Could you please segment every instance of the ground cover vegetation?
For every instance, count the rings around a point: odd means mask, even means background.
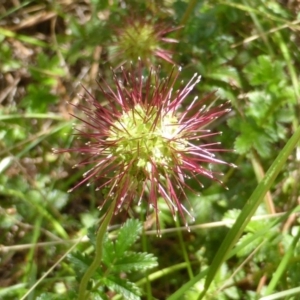
[[[299,80],[300,8],[298,1],[253,0],[231,1],[189,0],[148,1],[82,0],[14,1],[2,0],[0,7],[0,299],[37,299],[41,300],[68,299],[252,299],[299,299],[300,250],[298,241],[300,236],[299,224],[300,98]]]

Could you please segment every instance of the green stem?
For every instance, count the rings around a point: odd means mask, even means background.
[[[149,278],[149,273],[147,270],[145,273],[145,277],[144,277],[146,281],[146,294],[147,300],[149,300],[153,299],[151,287],[151,284]],[[142,243],[143,251],[146,252],[147,252],[147,238],[145,233],[145,229],[143,229],[142,239]]]
[[[197,0],[190,0],[188,3],[188,5],[186,10],[180,22],[179,26],[180,26],[184,27],[186,24],[190,16],[194,10],[198,2]],[[175,35],[175,39],[179,41],[180,40],[183,33],[183,29],[180,29],[176,31]],[[171,64],[164,63],[164,68],[167,72],[171,72],[172,66]],[[176,51],[177,43],[173,43],[170,50],[175,53],[176,53]]]
[[[189,259],[188,254],[185,243],[184,244],[182,233],[179,229],[177,232],[179,240],[179,241],[182,251],[184,259],[187,265],[187,269],[190,280],[191,279],[195,276],[194,275],[192,269],[190,260]],[[176,217],[176,227],[178,228],[180,227],[178,215]]]
[[[102,256],[102,249],[103,239],[108,226],[111,220],[115,207],[115,199],[111,204],[108,211],[105,216],[102,223],[99,228],[96,239],[95,252],[95,256],[93,261],[86,271],[81,280],[79,288],[78,300],[87,300],[87,297],[85,295],[87,285],[89,280],[93,275],[99,266],[101,262]]]
[[[188,6],[180,22],[180,26],[185,26],[191,14],[194,10],[196,5],[197,5],[198,1],[196,0],[190,0],[188,4]],[[183,33],[179,30],[178,29],[176,36],[177,39],[180,39],[180,37],[182,34]]]
[[[249,222],[268,191],[269,191],[272,185],[289,157],[300,141],[300,125],[293,135],[288,141],[275,160],[248,200],[245,205],[234,224],[227,234],[217,252],[208,271],[203,291],[199,296],[197,300],[203,299],[211,284],[215,278],[217,273],[221,266],[226,260],[228,257],[230,252],[236,244],[240,237],[243,233],[245,228]]]

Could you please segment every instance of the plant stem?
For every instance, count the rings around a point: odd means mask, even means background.
[[[186,247],[186,246],[183,239],[182,233],[179,229],[177,232],[179,240],[179,243],[181,247],[184,259],[187,265],[187,269],[190,280],[194,277],[193,271],[192,270],[191,263],[189,259],[188,254]],[[176,227],[179,228],[180,226],[178,215],[176,217]]]
[[[179,25],[184,27],[186,24],[189,18],[196,6],[198,2],[197,0],[192,0],[188,2],[188,5],[186,10],[181,20]],[[177,40],[180,40],[181,35],[183,34],[182,30],[178,30],[175,36]],[[177,44],[173,44],[174,46]]]
[[[189,0],[187,8],[180,22],[179,27],[184,27],[195,8],[198,2],[197,0]],[[183,33],[183,30],[182,30],[178,29],[174,35],[175,35],[175,39],[179,41],[180,40]],[[164,69],[168,72],[170,72],[172,68],[172,65],[168,63],[164,62]],[[172,52],[176,53],[176,51],[177,43],[173,43],[170,49]],[[174,76],[174,73],[173,74]]]
[[[78,300],[87,300],[87,297],[85,295],[87,285],[90,278],[92,277],[96,270],[99,266],[101,262],[102,256],[102,249],[103,239],[108,226],[111,220],[115,207],[115,201],[116,203],[115,199],[111,204],[108,211],[105,216],[102,223],[99,228],[98,231],[96,239],[95,252],[95,256],[93,261],[86,271],[81,280],[79,288]]]

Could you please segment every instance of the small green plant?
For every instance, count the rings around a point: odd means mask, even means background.
[[[0,278],[0,299],[11,300],[146,299],[235,300],[299,299],[299,194],[300,186],[299,149],[300,131],[299,127],[299,6],[297,1],[256,0],[230,1],[193,0],[63,1],[0,1]],[[57,156],[51,148],[67,150]],[[231,168],[225,162],[233,162],[239,168]],[[199,79],[194,73],[201,75],[201,84],[196,84]],[[182,70],[176,78],[179,65]]]
[[[129,277],[132,272],[139,272],[143,273],[148,270],[157,266],[157,259],[151,254],[143,252],[137,252],[131,249],[142,233],[142,222],[132,219],[128,219],[115,235],[114,232],[109,235],[106,233],[104,238],[102,248],[103,254],[100,266],[90,279],[86,293],[85,299],[109,299],[108,291],[115,295],[121,295],[126,299],[131,299],[136,300],[141,299],[142,291]],[[93,260],[91,256],[77,251],[69,255],[69,260],[73,268],[79,283],[82,276],[90,266]],[[89,232],[89,237],[94,248],[100,246],[96,242],[95,228],[93,227]],[[54,294],[46,293],[37,299],[49,300],[64,299]],[[65,299],[73,299],[78,292],[75,288],[70,290],[64,295]]]

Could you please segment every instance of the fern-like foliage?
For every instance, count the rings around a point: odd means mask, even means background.
[[[92,299],[110,299],[112,295],[118,294],[122,295],[123,299],[127,299],[138,300],[142,294],[141,290],[137,286],[134,282],[131,282],[127,274],[133,271],[138,271],[142,272],[153,267],[157,266],[157,259],[151,254],[131,251],[130,249],[142,233],[142,223],[137,220],[129,219],[118,231],[116,239],[112,238],[107,234],[104,239],[102,258],[102,264],[94,275],[89,285],[90,297]],[[69,258],[78,277],[81,277],[94,258],[80,252],[76,252],[71,254]],[[95,230],[90,230],[89,236],[91,242],[95,247]],[[46,298],[47,300],[51,298]]]
[[[231,128],[239,132],[238,136],[235,143],[235,148],[239,154],[246,154],[252,149],[256,150],[261,157],[267,158],[271,156],[273,152],[275,143],[285,138],[287,133],[284,124],[292,121],[294,116],[293,107],[296,101],[292,87],[288,83],[288,78],[285,74],[285,63],[281,61],[273,61],[272,56],[260,55],[256,60],[252,60],[244,69],[243,73],[249,86],[246,89],[245,97],[246,105],[243,114],[231,119],[228,123]]]

